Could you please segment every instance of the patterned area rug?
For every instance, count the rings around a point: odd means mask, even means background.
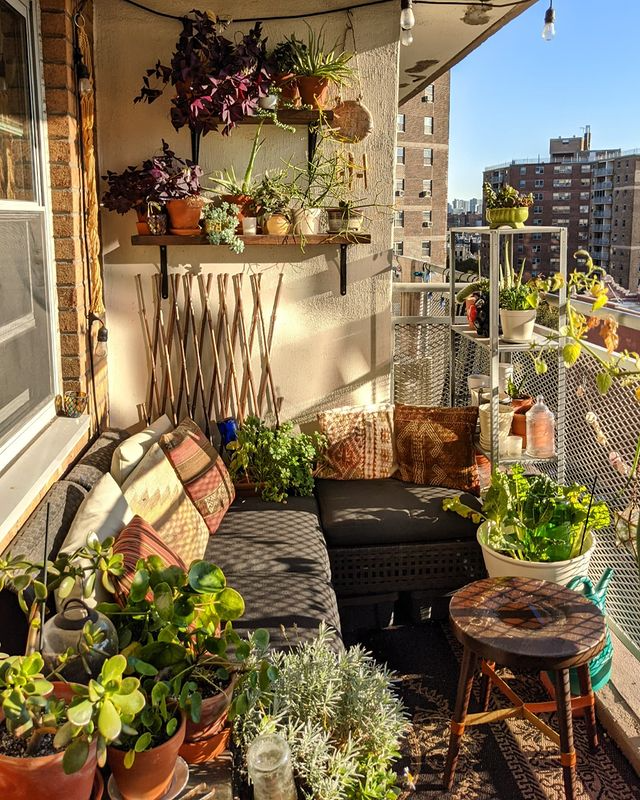
[[[448,740],[449,721],[455,697],[461,648],[450,633],[446,624],[428,622],[422,625],[383,630],[361,637],[360,641],[381,661],[386,661],[399,677],[398,688],[409,711],[412,727],[404,746],[400,768],[408,767],[416,786],[415,792],[405,794],[401,800],[429,800],[438,796],[459,800],[565,800],[558,750],[530,725],[520,720],[468,728],[464,736],[453,792],[446,794],[441,783]],[[574,723],[574,733],[578,757],[578,785],[577,800],[640,800],[640,781],[622,754],[600,728],[600,749],[596,755],[589,754],[583,722],[578,718]],[[532,675],[518,675],[510,681],[517,693],[530,701],[548,699],[537,677]],[[507,706],[493,689],[492,708]],[[476,680],[471,710],[478,710],[478,680]],[[545,715],[548,722],[557,729],[555,715]]]

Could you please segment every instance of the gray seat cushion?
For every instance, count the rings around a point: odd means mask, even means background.
[[[210,538],[205,555],[206,559],[214,562],[227,574],[255,573],[270,574],[294,572],[315,575],[326,581],[330,580],[330,567],[325,541],[319,523],[317,504],[314,498],[293,498],[286,504],[266,503],[255,497],[238,498],[226,514],[217,532]]]
[[[53,558],[58,553],[79,507],[87,493],[85,489],[73,482],[62,480],[54,483],[36,509],[7,548],[13,555],[22,555],[30,561],[42,561],[44,556],[47,504],[49,504],[49,516],[47,558]]]
[[[364,545],[388,545],[420,542],[424,543],[463,540],[475,537],[476,525],[452,512],[442,511],[442,499],[460,494],[457,490],[412,484],[393,479],[343,481],[329,480],[317,480],[316,485],[322,527],[329,548]],[[478,498],[463,493],[462,498],[465,503],[479,508]]]
[[[240,592],[244,598],[246,609],[244,617],[232,623],[237,630],[254,630],[261,627],[270,631],[272,645],[281,648],[294,645],[299,641],[308,641],[314,637],[322,620],[340,632],[340,624],[337,603],[333,588],[326,580],[311,574],[278,573],[274,574],[247,573],[227,576],[228,585]]]
[[[112,456],[115,449],[128,435],[125,431],[111,430],[100,435],[64,478],[78,484],[90,491],[103,474],[110,471]]]

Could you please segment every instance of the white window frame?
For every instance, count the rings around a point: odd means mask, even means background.
[[[43,224],[43,256],[45,260],[45,282],[49,304],[50,343],[53,385],[53,396],[47,399],[27,417],[0,447],[0,474],[56,416],[55,398],[62,390],[58,328],[58,315],[55,270],[53,228],[51,209],[51,195],[46,114],[44,100],[43,63],[42,59],[39,4],[31,0],[4,0],[25,19],[28,57],[29,97],[31,116],[31,133],[33,145],[33,175],[34,201],[0,199],[0,212],[41,212]]]

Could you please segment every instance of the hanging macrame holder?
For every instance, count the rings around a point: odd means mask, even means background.
[[[373,130],[373,118],[371,112],[362,101],[363,95],[359,74],[358,59],[358,53],[351,9],[347,9],[347,16],[348,20],[345,35],[345,49],[347,36],[350,30],[353,41],[355,71],[358,88],[358,98],[343,100],[340,96],[333,110],[333,121],[331,127],[331,134],[333,138],[346,143],[358,143],[365,139]]]

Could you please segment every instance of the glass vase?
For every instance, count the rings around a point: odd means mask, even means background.
[[[296,800],[297,793],[294,781],[290,749],[285,739],[276,734],[265,734],[257,737],[249,746],[247,752],[247,767],[254,791],[254,800]]]

